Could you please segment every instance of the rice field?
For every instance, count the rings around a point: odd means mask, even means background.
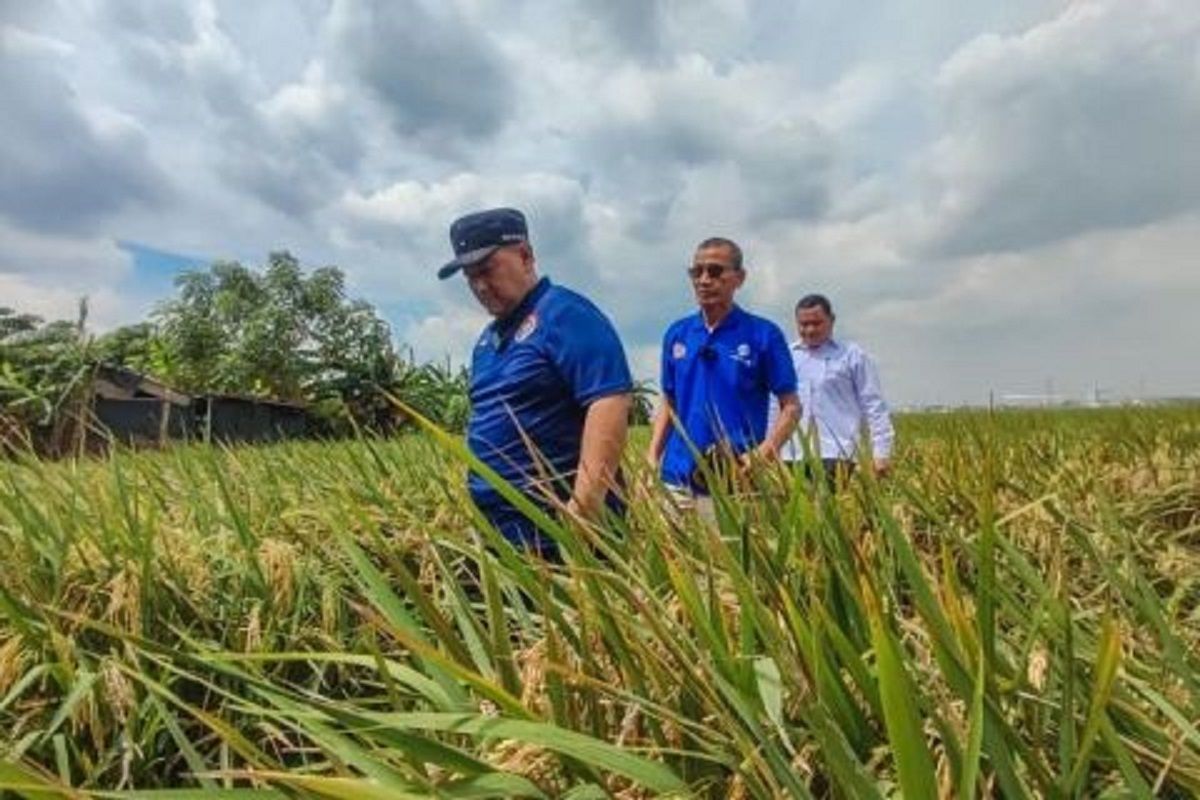
[[[898,419],[901,448],[894,475],[881,483],[864,476],[836,494],[785,471],[766,470],[716,503],[715,521],[675,509],[630,446],[628,522],[602,529],[542,520],[568,553],[563,568],[532,562],[505,548],[473,514],[460,482],[467,458],[459,441],[432,431],[397,439],[228,450],[189,447],[76,462],[0,461],[0,794],[23,797],[638,798],[1192,797],[1200,793],[1200,408],[913,415]]]

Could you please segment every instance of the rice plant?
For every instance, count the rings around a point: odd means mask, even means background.
[[[596,526],[542,517],[567,556],[560,567],[532,561],[508,548],[471,509],[460,480],[469,460],[460,440],[433,430],[399,439],[232,449],[193,447],[53,464],[26,457],[0,466],[0,749],[0,786],[23,797],[571,797],[1191,797],[1200,788],[1200,410],[1183,409],[904,416],[896,474],[882,483],[862,471],[839,492],[807,482],[802,472],[766,467],[716,497],[713,520],[680,510],[632,456],[626,466],[630,512],[624,522]]]

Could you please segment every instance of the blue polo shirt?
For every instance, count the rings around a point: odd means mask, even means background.
[[[631,391],[632,381],[621,342],[611,322],[589,299],[542,278],[509,316],[493,321],[483,332],[473,350],[470,387],[471,412],[466,439],[472,452],[505,479],[544,507],[546,492],[563,499],[569,497],[579,459],[586,408],[598,398]],[[536,528],[481,477],[472,472],[467,481],[472,500],[513,544],[545,551],[548,544],[538,538]]]
[[[736,305],[711,333],[699,311],[670,325],[663,339],[661,382],[663,393],[671,402],[691,444],[700,452],[723,439],[738,453],[752,449],[766,437],[770,396],[797,392],[796,373],[784,335],[775,323],[747,312]],[[697,465],[691,449],[673,425],[669,431],[662,463],[662,476],[665,483],[699,489],[692,480]]]

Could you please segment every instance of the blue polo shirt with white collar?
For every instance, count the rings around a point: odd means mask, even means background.
[[[736,306],[711,332],[699,311],[672,324],[664,335],[661,366],[661,384],[664,395],[670,400],[691,445],[701,453],[723,439],[738,453],[748,451],[766,438],[769,397],[797,392],[797,376],[784,335],[777,325]],[[691,449],[674,426],[669,431],[662,462],[662,477],[665,483],[700,490],[693,480],[697,462]]]
[[[577,468],[587,407],[599,398],[632,391],[632,380],[620,339],[608,318],[585,297],[542,278],[511,314],[486,326],[473,351],[470,385],[471,414],[466,437],[471,451],[512,485],[545,507],[548,495],[568,498]],[[548,544],[538,538],[536,529],[483,479],[472,471],[467,484],[474,502],[512,543],[544,552]]]

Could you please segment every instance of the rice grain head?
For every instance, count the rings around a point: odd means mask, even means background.
[[[1046,685],[1046,677],[1049,665],[1049,659],[1047,649],[1042,645],[1038,645],[1031,654],[1027,670],[1027,678],[1031,686],[1038,692],[1043,692]]]
[[[274,538],[265,538],[258,549],[257,555],[270,589],[273,607],[278,614],[286,614],[291,608],[295,595],[296,569],[299,554],[298,549],[294,544]]]
[[[547,701],[545,690],[546,642],[542,639],[530,647],[514,655],[520,670],[522,689],[521,701],[523,705],[539,712],[545,711],[545,705]]]
[[[20,635],[10,637],[0,645],[0,696],[4,696],[16,681],[23,675],[27,655]]]
[[[342,618],[342,602],[340,590],[335,581],[329,580],[322,585],[320,600],[320,607],[321,629],[324,634],[330,637],[336,637],[339,630]]]
[[[520,775],[528,779],[552,796],[559,796],[567,789],[557,756],[553,753],[540,746],[502,739],[484,759],[500,771]]]
[[[111,624],[127,632],[136,634],[140,633],[141,609],[141,594],[140,575],[129,567],[124,567],[107,583],[106,590],[109,600],[104,616]]]
[[[262,603],[255,603],[252,608],[249,615],[245,631],[245,638],[244,649],[246,653],[262,651],[263,646],[262,623],[261,615]]]
[[[106,695],[105,699],[106,703],[123,726],[136,706],[136,697],[132,686],[119,667],[115,659],[111,657],[104,659],[101,663],[101,676]]]

